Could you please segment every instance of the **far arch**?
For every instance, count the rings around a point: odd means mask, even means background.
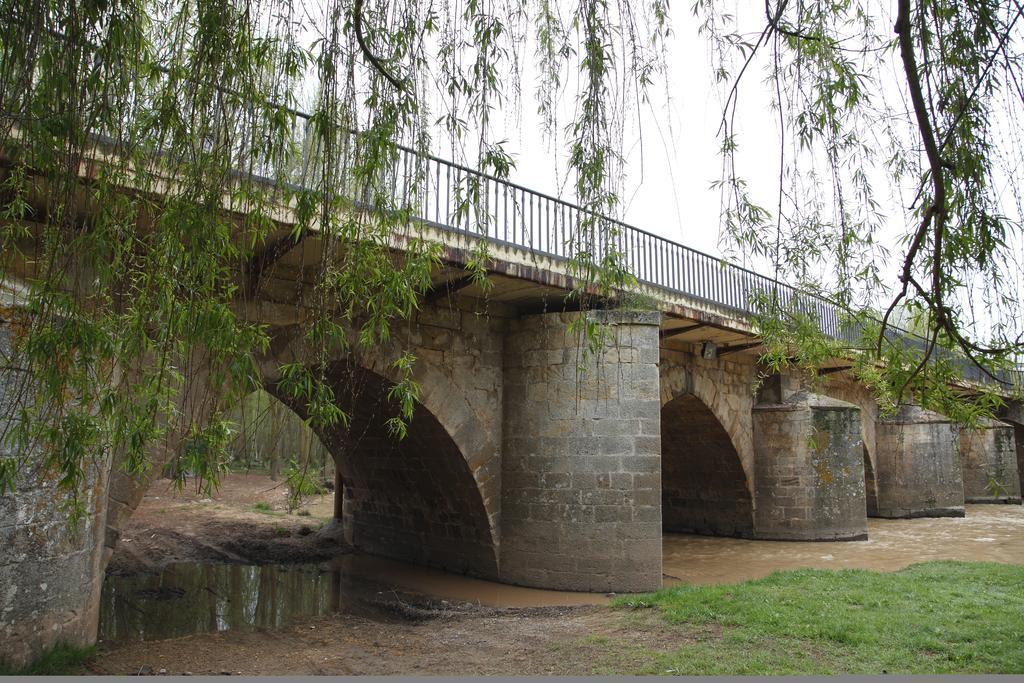
[[[663,403],[661,415],[662,449],[662,518],[664,531],[726,536],[749,537],[753,535],[753,502],[748,480],[735,444],[723,425],[708,405],[693,393],[683,393]]]

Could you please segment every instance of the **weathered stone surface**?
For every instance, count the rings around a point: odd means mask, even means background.
[[[643,423],[658,422],[658,325],[658,314],[591,312],[609,326],[610,341],[600,356],[585,358],[569,325],[577,314],[530,315],[512,323],[506,342],[504,448],[502,463],[502,517],[500,580],[519,584],[572,590],[631,592],[657,589],[661,584],[660,433],[646,434]]]
[[[22,665],[32,660],[42,651],[62,641],[77,645],[89,644],[95,641],[102,579],[102,554],[106,509],[106,490],[109,461],[101,454],[86,464],[85,477],[80,494],[86,515],[75,529],[69,525],[66,505],[70,502],[66,494],[58,494],[54,475],[43,470],[39,452],[14,453],[4,444],[0,449],[0,458],[19,458],[23,463],[17,477],[15,493],[0,494],[0,659],[14,665]],[[31,399],[28,373],[17,370],[17,363],[10,357],[9,324],[0,323],[0,346],[2,353],[0,376],[0,433],[7,434],[13,426],[20,397]]]
[[[860,411],[856,406],[800,390],[777,403],[759,403],[753,407],[753,432],[756,460],[754,534],[757,538],[787,540],[853,540],[867,538],[867,525]]]
[[[434,463],[429,458],[452,460],[447,472],[462,481],[464,472],[453,469],[457,465],[469,473],[468,487],[482,502],[490,537],[487,563],[479,548],[471,553],[472,561],[448,548],[438,553],[439,561],[428,564],[489,576],[495,573],[500,526],[503,375],[502,362],[507,321],[501,317],[481,315],[468,303],[444,300],[419,310],[414,321],[393,327],[390,341],[360,355],[358,362],[364,377],[380,387],[402,380],[394,362],[407,350],[416,356],[412,374],[421,389],[420,408],[410,427],[410,443],[444,443],[428,453],[415,452],[412,445],[398,445],[398,450],[409,456],[408,462]],[[312,355],[295,327],[275,330],[272,347],[260,366],[264,376],[271,384],[283,362],[307,362]],[[380,531],[378,546],[387,538],[405,538],[410,548],[400,556],[418,562],[427,552],[412,549],[418,541],[400,530]],[[380,478],[363,480],[374,483],[358,492],[353,482],[353,512],[358,509],[355,500],[368,501],[372,491],[385,491],[390,481]],[[352,388],[341,374],[336,378],[338,395],[352,394]],[[368,437],[365,442],[368,449],[392,449],[391,438],[376,443]],[[361,536],[365,548],[374,536],[365,526]],[[392,453],[388,467],[405,461]],[[392,519],[398,530],[405,524],[398,515]],[[389,400],[372,399],[389,410]],[[400,495],[398,486],[387,495]],[[340,457],[336,451],[335,460],[352,460]],[[397,475],[402,482],[408,475]]]
[[[976,503],[1021,503],[1020,478],[1017,467],[1017,456],[1013,427],[1007,424],[988,419],[977,429],[961,429],[959,439],[965,502]]]
[[[328,366],[328,377],[343,410],[349,415],[349,425],[317,430],[324,445],[333,456],[343,479],[343,534],[351,544],[369,553],[463,573],[495,578],[497,571],[496,550],[484,501],[465,458],[445,428],[425,406],[417,405],[404,439],[396,439],[388,429],[387,420],[398,415],[397,408],[387,395],[392,385],[379,376],[362,369],[336,364]],[[360,388],[356,394],[348,393],[354,385]],[[292,406],[302,416],[302,405]]]
[[[351,416],[351,427],[321,431],[320,438],[333,455],[345,481],[344,524],[346,537],[357,547],[371,553],[473,575],[496,578],[501,504],[502,363],[505,319],[484,317],[446,301],[419,311],[415,324],[394,328],[391,341],[359,357],[358,366],[347,360],[330,363],[328,377],[341,406]],[[414,377],[422,392],[405,440],[396,440],[386,428],[386,420],[397,415],[396,405],[387,395],[394,382],[402,380],[393,363],[405,350],[415,354]],[[285,342],[275,345],[263,363],[264,377],[273,378],[281,362],[309,358],[300,337],[279,331]],[[291,406],[301,414],[302,405]]]
[[[876,468],[876,427],[879,417],[879,408],[877,402],[868,388],[850,378],[833,375],[828,377],[820,393],[852,404],[860,408],[862,433],[864,444],[864,472],[867,513],[869,517],[879,517],[878,510],[877,482],[875,474]]]
[[[1017,465],[1019,490],[1024,494],[1024,403],[1017,401],[1010,401],[1001,411],[999,417],[1000,420],[1012,426],[1014,430],[1014,437]]]
[[[1024,425],[1015,423],[1013,425],[1018,477],[1018,486],[1024,498]]]
[[[893,417],[879,420],[876,425],[876,467],[875,471],[879,517],[898,518],[964,515],[964,487],[960,461],[958,428],[945,417],[913,405],[902,405]]]

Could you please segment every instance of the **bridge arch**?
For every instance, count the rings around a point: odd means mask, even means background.
[[[435,535],[430,553],[414,553],[412,537],[390,537],[404,549],[399,552],[388,550],[384,540],[372,544],[370,529],[353,518],[356,543],[371,552],[462,572],[491,577],[497,574],[501,491],[501,379],[492,377],[490,365],[473,355],[473,349],[487,345],[489,332],[438,327],[433,331],[425,325],[417,327],[395,326],[391,340],[354,360],[337,358],[329,361],[327,376],[342,407],[354,417],[348,435],[337,429],[317,435],[333,455],[340,472],[354,482],[369,481],[367,472],[345,472],[353,466],[340,454],[354,447],[351,435],[362,436],[358,445],[382,454],[381,462],[400,463],[402,453],[408,462],[419,461],[418,467],[439,466],[434,475],[439,487],[420,480],[419,501],[434,496],[447,507],[449,542],[441,543],[442,535]],[[406,439],[399,442],[381,430],[383,421],[397,410],[385,394],[402,377],[394,362],[406,349],[417,355],[412,369],[421,393]],[[272,328],[272,345],[260,364],[267,390],[275,394],[280,366],[316,357],[304,344],[303,337],[295,325]],[[367,518],[372,487],[352,488],[348,508]],[[443,465],[422,458],[428,454],[443,455]],[[454,344],[462,350],[457,355],[438,350]],[[464,536],[456,532],[456,518],[467,525]],[[395,471],[395,477],[408,479],[412,475]],[[449,498],[457,494],[466,496],[460,503]],[[382,418],[370,416],[371,407]],[[462,366],[467,358],[476,365]],[[410,510],[413,503],[406,501],[405,509]],[[302,407],[292,406],[301,416]]]
[[[689,383],[689,390],[670,397],[663,396],[661,415],[662,447],[662,517],[664,531],[747,537],[753,535],[753,503],[750,484],[737,446],[721,420],[707,402],[698,395],[698,389]]]
[[[340,361],[329,363],[325,372],[338,404],[348,416],[349,423],[314,430],[333,457],[344,482],[344,527],[347,538],[358,548],[370,553],[459,572],[488,576],[496,575],[497,563],[493,531],[480,490],[467,461],[448,429],[424,403],[417,404],[405,437],[399,440],[389,431],[386,421],[398,415],[398,407],[387,395],[394,383],[372,371]],[[268,385],[267,390],[305,419],[304,407],[284,394],[276,382]]]

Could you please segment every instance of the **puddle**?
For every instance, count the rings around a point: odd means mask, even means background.
[[[231,630],[277,629],[293,619],[342,611],[370,616],[384,611],[379,603],[411,593],[443,601],[505,607],[532,607],[595,604],[608,602],[606,595],[534,589],[501,584],[370,556],[347,555],[331,562],[314,565],[236,565],[207,563],[183,563],[168,565],[160,574],[108,575],[104,581],[98,636],[108,642],[140,641],[173,638],[192,634]]]
[[[301,616],[319,615],[340,607],[341,597],[336,574],[308,565],[282,566],[268,565],[258,566],[190,563],[171,564],[160,573],[125,576],[107,575],[102,592],[99,626],[99,639],[107,641],[154,640],[208,632],[280,627],[289,620]]]

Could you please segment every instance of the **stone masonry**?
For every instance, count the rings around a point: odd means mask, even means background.
[[[662,504],[663,526],[665,531],[728,536],[749,537],[753,536],[753,516],[752,499],[741,461],[728,433],[711,411],[694,394],[682,394],[662,407]]]
[[[322,442],[332,455],[344,481],[343,498],[343,536],[350,544],[367,553],[494,579],[497,575],[496,550],[483,500],[466,460],[444,427],[421,403],[416,408],[404,439],[397,440],[389,431],[385,421],[398,415],[397,407],[386,396],[393,385],[374,373],[338,363],[328,366],[328,377],[340,405],[349,417],[348,425],[316,430]],[[292,406],[300,416],[306,417],[301,404]]]
[[[734,357],[704,358],[694,350],[686,351],[662,348],[660,369],[662,414],[663,525],[666,531],[749,537],[753,535],[752,476],[754,457],[751,423],[756,366],[751,360]]]
[[[959,442],[964,486],[965,503],[1021,503],[1021,494],[1013,427],[1007,424],[988,419],[977,429],[961,429]]]
[[[879,516],[893,518],[952,516],[964,517],[964,485],[960,461],[958,428],[946,418],[915,405],[904,405],[890,418],[881,419],[876,426],[876,479]]]
[[[779,401],[758,403],[753,409],[753,431],[756,457],[755,534],[757,538],[780,540],[858,540],[867,538],[867,525],[860,412],[857,406],[799,390]]]
[[[15,666],[23,665],[60,641],[82,646],[95,642],[103,572],[102,555],[106,508],[108,459],[100,454],[87,465],[80,495],[87,514],[75,529],[70,526],[66,507],[68,495],[56,495],[57,487],[52,474],[42,470],[39,453],[13,453],[5,444],[0,451],[0,458],[15,457],[25,458],[13,492],[0,494],[0,660]],[[0,353],[4,368],[0,373],[0,436],[7,436],[16,418],[21,397],[31,397],[27,373],[18,369],[16,360],[11,357],[11,326],[4,321],[0,326]]]
[[[612,311],[517,316],[508,310],[481,316],[470,301],[446,301],[427,305],[388,342],[359,358],[330,358],[323,361],[336,397],[352,418],[354,430],[321,430],[320,439],[331,451],[344,478],[341,536],[367,552],[518,584],[557,589],[630,592],[660,587],[662,530],[793,540],[864,538],[867,514],[894,517],[963,514],[965,482],[971,499],[994,465],[1011,490],[1013,455],[1008,428],[995,427],[968,438],[942,417],[907,405],[892,419],[880,419],[872,397],[852,380],[829,378],[821,397],[780,379],[777,394],[753,395],[758,372],[753,354],[705,358],[695,350],[659,349],[659,313]],[[147,482],[130,479],[99,458],[90,472],[86,502],[92,513],[75,535],[68,530],[45,473],[24,472],[17,493],[0,497],[0,654],[18,663],[60,640],[86,644],[94,639],[104,560],[103,541],[116,542],[118,529],[144,494]],[[386,394],[401,377],[394,362],[405,349],[416,354],[415,379],[423,390],[405,441],[394,442],[383,422],[393,411]],[[280,365],[314,359],[296,326],[267,319],[273,341],[260,369],[273,393]],[[584,314],[603,324],[610,338],[597,356],[586,354],[574,327]],[[0,398],[9,397],[19,371],[5,369]],[[1018,408],[1007,420],[1024,432],[1024,413]],[[174,444],[163,443],[153,459],[158,465]],[[14,419],[9,406],[0,417]]]
[[[856,405],[860,410],[862,434],[864,445],[863,457],[867,513],[869,517],[878,517],[877,485],[875,456],[876,452],[876,428],[879,418],[879,407],[870,390],[850,377],[844,377],[837,375],[829,375],[819,391],[827,396]]]
[[[1000,413],[999,418],[1001,421],[1012,426],[1014,431],[1014,438],[1017,464],[1018,480],[1018,485],[1019,489],[1024,495],[1024,404],[1018,402],[1014,402],[1007,405]]]
[[[506,582],[558,589],[625,592],[655,590],[661,586],[661,439],[658,365],[658,313],[612,312],[590,313],[608,325],[611,337],[600,359],[583,355],[579,339],[569,327],[578,313],[556,313],[523,317],[512,324],[505,346],[505,403],[500,578]]]

